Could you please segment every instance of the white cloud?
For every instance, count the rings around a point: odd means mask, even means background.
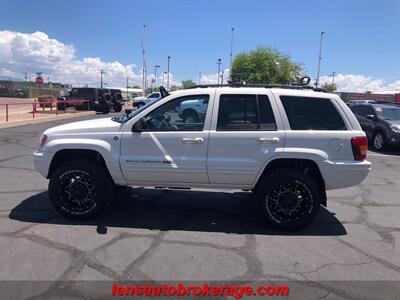
[[[400,79],[389,83],[382,79],[380,79],[362,75],[346,74],[337,74],[334,80],[338,87],[338,91],[359,92],[371,91],[372,92],[387,91],[391,91],[400,90]],[[326,82],[331,83],[333,78],[329,76],[322,76],[320,79],[321,85]]]
[[[29,34],[10,31],[0,31],[0,66],[0,75],[22,79],[24,72],[28,72],[31,79],[35,77],[35,72],[42,72],[45,79],[49,76],[52,82],[57,82],[70,83],[76,85],[100,86],[100,70],[104,70],[103,82],[110,86],[119,86],[124,87],[126,84],[126,76],[131,77],[130,84],[142,85],[142,69],[133,70],[138,66],[132,64],[124,65],[117,61],[111,62],[104,62],[98,57],[86,57],[82,59],[77,58],[75,54],[77,50],[71,45],[67,45],[55,39],[51,39],[48,35],[42,32],[37,32]],[[154,74],[148,73],[149,87]],[[174,84],[173,74],[170,74],[170,83]],[[158,84],[162,83],[162,74],[158,79]]]
[[[218,73],[212,73],[210,74],[202,74],[201,77],[201,84],[217,84],[218,82]],[[229,69],[224,69],[223,72],[223,83],[226,84],[228,79],[229,79]],[[221,77],[222,72],[222,70],[220,75]]]

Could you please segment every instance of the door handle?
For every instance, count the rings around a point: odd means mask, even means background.
[[[203,138],[196,137],[198,138],[182,138],[182,142],[184,143],[191,144],[198,144],[203,143],[204,139],[203,141]]]
[[[277,137],[272,137],[274,138],[259,138],[259,140],[261,143],[268,144],[277,143],[281,140]]]

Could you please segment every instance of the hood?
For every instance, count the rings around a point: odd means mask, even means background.
[[[84,121],[74,122],[54,127],[48,129],[43,133],[48,135],[55,134],[60,134],[81,133],[114,132],[119,132],[121,127],[123,124],[112,121],[111,118],[100,118],[102,119],[97,119]]]
[[[393,125],[400,127],[400,120],[385,120],[388,124]]]

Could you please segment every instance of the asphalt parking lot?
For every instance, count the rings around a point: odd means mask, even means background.
[[[370,152],[368,158],[373,163],[373,169],[366,181],[356,187],[328,192],[328,208],[322,208],[315,222],[303,230],[289,234],[270,229],[262,221],[256,210],[250,193],[237,190],[180,190],[128,188],[119,193],[114,205],[107,215],[98,220],[89,222],[71,222],[57,215],[48,201],[46,180],[35,171],[32,161],[32,152],[36,148],[41,132],[48,128],[72,120],[61,120],[0,130],[0,281],[34,280],[47,282],[31,292],[41,298],[51,298],[54,289],[60,289],[71,297],[82,297],[77,286],[80,281],[99,280],[142,280],[155,282],[188,280],[193,281],[304,281],[313,298],[376,299],[381,297],[370,292],[362,294],[339,288],[335,281],[360,281],[367,282],[400,281],[400,151],[383,154]],[[387,297],[398,299],[392,290],[387,290]],[[79,118],[74,120],[104,117],[99,115]]]

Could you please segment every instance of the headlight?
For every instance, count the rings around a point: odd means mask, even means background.
[[[400,133],[400,127],[396,126],[390,126],[393,131],[397,133]]]
[[[39,146],[42,146],[46,143],[47,139],[47,135],[43,134],[42,134],[40,138],[39,144],[41,145]]]

